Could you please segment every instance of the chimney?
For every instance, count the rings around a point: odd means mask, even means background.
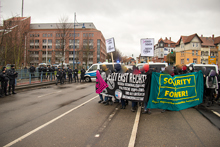
[[[171,37],[169,37],[170,42],[171,41]]]
[[[203,35],[200,36],[203,37]]]
[[[212,36],[212,39],[214,39],[214,33]]]

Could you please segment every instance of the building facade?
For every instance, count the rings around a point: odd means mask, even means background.
[[[192,63],[201,64],[218,64],[219,66],[219,56],[218,45],[220,41],[220,39],[218,42],[218,38],[220,37],[214,38],[214,35],[211,36],[213,37],[203,37],[203,35],[202,34],[200,38],[197,34],[192,34],[194,35],[186,36],[181,36],[176,45],[176,65],[184,65]],[[214,43],[215,41],[216,39],[216,44]],[[209,61],[214,60],[211,62]]]
[[[27,35],[27,53],[29,58],[27,59],[28,63],[33,64],[36,66],[40,63],[58,64],[62,62],[76,65],[85,66],[91,66],[93,63],[104,62],[107,56],[105,44],[105,39],[101,31],[97,30],[93,23],[79,23],[75,25],[75,33],[74,32],[74,23],[49,23],[45,24],[39,23],[41,24],[30,24],[30,29]],[[74,33],[76,38],[74,40]],[[73,47],[75,43],[75,48]]]
[[[175,49],[175,45],[176,43],[172,41],[171,40],[171,36],[168,40],[167,36],[164,40],[161,38],[159,39],[157,44],[154,47],[154,53],[153,62],[167,62],[167,55],[173,51],[174,53]]]

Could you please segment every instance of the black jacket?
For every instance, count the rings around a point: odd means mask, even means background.
[[[35,72],[35,67],[31,66],[29,70],[30,70],[31,73]]]
[[[16,69],[9,69],[7,72],[8,76],[10,80],[15,80],[16,77],[17,79],[18,73],[14,70]]]
[[[56,77],[59,79],[61,79],[63,76],[63,72],[61,71],[57,71]]]
[[[78,69],[74,69],[73,73],[74,71],[74,75],[77,75],[78,73]]]
[[[72,74],[72,69],[68,69],[67,71],[69,76],[70,75]]]
[[[81,69],[81,78],[84,79],[85,71],[86,73],[85,69]]]

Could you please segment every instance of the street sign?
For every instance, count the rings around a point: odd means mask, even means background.
[[[215,56],[208,56],[208,64],[216,64],[216,60]],[[213,57],[215,58],[212,58]]]
[[[111,39],[106,39],[106,47],[107,53],[114,52],[115,50],[115,43],[114,38],[109,38]]]

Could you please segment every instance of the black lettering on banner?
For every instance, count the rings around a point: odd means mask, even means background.
[[[109,95],[111,95],[117,98],[117,96],[115,91],[120,90],[122,94],[121,98],[131,100],[143,101],[145,94],[145,88],[147,77],[147,75],[143,74],[124,73],[112,73],[108,75],[106,81],[109,86],[110,87],[106,88],[108,92],[106,93]]]

